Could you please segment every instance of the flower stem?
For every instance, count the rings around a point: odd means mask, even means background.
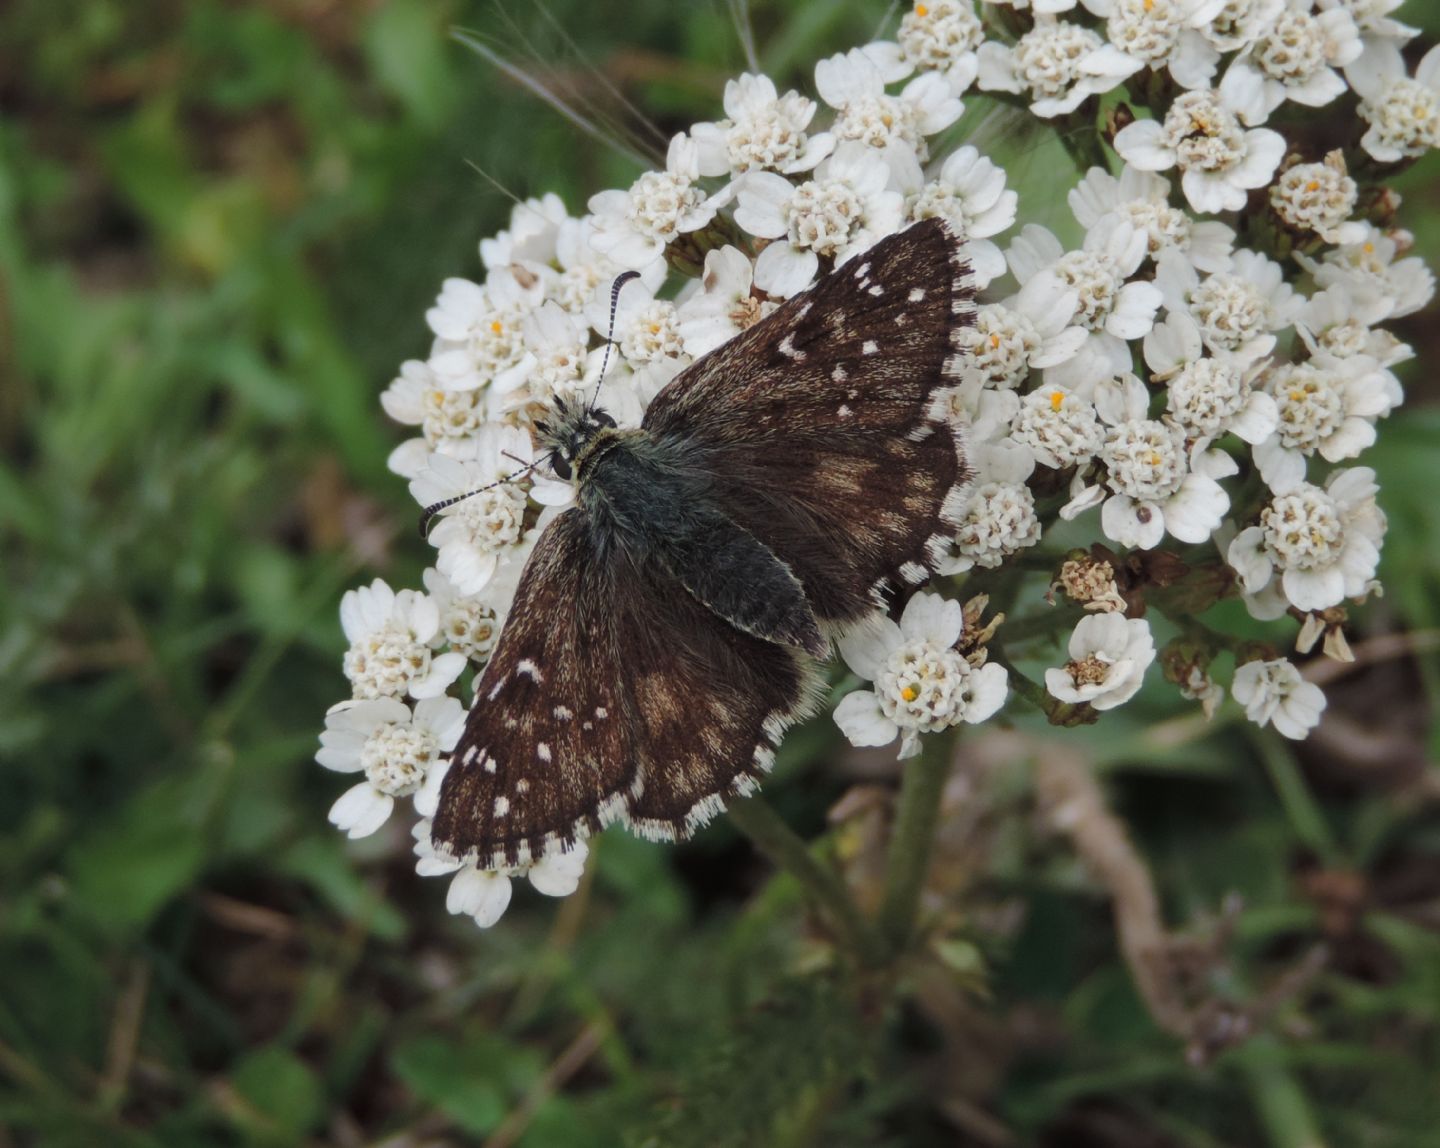
[[[1311,1108],[1308,1096],[1282,1059],[1282,1051],[1272,1037],[1259,1035],[1237,1052],[1235,1059],[1245,1080],[1258,1116],[1273,1148],[1324,1148],[1325,1143]]]
[[[1305,780],[1288,747],[1276,736],[1267,731],[1256,731],[1253,740],[1293,830],[1300,841],[1315,853],[1328,868],[1338,868],[1344,865],[1344,855],[1331,830],[1324,813]]]
[[[896,820],[887,863],[887,883],[879,919],[881,933],[891,957],[901,956],[913,938],[926,877],[928,873],[940,811],[942,793],[953,763],[957,729],[953,728],[926,737],[921,755],[905,765]]]
[[[878,963],[881,947],[872,927],[865,919],[835,870],[814,855],[805,841],[797,835],[762,797],[753,796],[730,806],[732,823],[778,868],[790,874],[824,913],[844,943],[859,963],[867,965]]]

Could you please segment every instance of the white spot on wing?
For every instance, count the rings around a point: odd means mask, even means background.
[[[554,707],[553,714],[556,719],[562,721],[568,721],[572,720],[574,716],[574,712],[566,706],[561,705]]]
[[[917,585],[926,581],[930,575],[926,567],[917,562],[910,561],[901,566],[899,573],[906,582],[912,585]]]
[[[862,352],[868,355],[878,353],[878,344],[873,340],[866,340],[862,345]]]
[[[536,745],[536,753],[539,760],[549,764],[552,760],[552,755],[550,747],[547,743],[541,742]]]
[[[848,373],[843,365],[837,364],[833,369],[831,375],[832,381],[839,383],[848,380]]]
[[[509,810],[509,799],[503,796],[500,796],[495,799],[493,807],[494,812],[494,816],[498,818],[506,816]]]
[[[841,405],[838,409],[837,414],[842,419],[847,419],[853,417],[853,412],[847,405]]]
[[[534,662],[528,659],[523,659],[517,664],[516,671],[517,674],[524,674],[530,676],[537,684],[542,682],[543,678]]]
[[[602,705],[595,708],[595,717],[602,720],[608,718],[608,709]]]
[[[908,302],[921,302],[924,298],[926,293],[924,288],[915,287],[910,290],[908,297]]]
[[[880,297],[885,293],[885,289],[881,284],[876,284],[868,288],[868,294],[875,297]]]

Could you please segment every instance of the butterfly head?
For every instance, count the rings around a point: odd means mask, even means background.
[[[567,404],[563,398],[557,398],[549,417],[534,424],[542,448],[549,453],[551,466],[558,477],[568,480],[578,472],[595,441],[606,431],[616,427],[616,420],[601,408],[573,403]]]

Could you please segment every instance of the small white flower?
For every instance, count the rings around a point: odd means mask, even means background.
[[[510,904],[513,892],[511,879],[507,874],[496,871],[482,870],[472,865],[464,865],[455,875],[447,892],[446,907],[451,914],[470,916],[479,928],[489,928],[498,922]]]
[[[1131,358],[1127,340],[1142,339],[1150,330],[1164,297],[1153,282],[1132,279],[1147,255],[1147,235],[1118,215],[1108,215],[1087,233],[1083,249],[1066,252],[1054,234],[1039,225],[1027,225],[1006,253],[1012,272],[1023,285],[1040,272],[1051,272],[1076,293],[1077,307],[1071,323],[1090,332],[1075,356],[1047,370],[1046,381],[1082,391],[1102,379],[1128,370]]]
[[[414,710],[392,697],[343,702],[329,710],[316,759],[324,767],[342,773],[364,773],[364,780],[345,792],[332,806],[328,819],[352,838],[367,836],[379,828],[394,810],[395,798],[416,795],[439,762],[440,755],[453,749],[463,730],[466,714],[458,699],[439,695],[419,701]]]
[[[680,331],[676,304],[668,300],[659,300],[642,284],[636,283],[622,291],[617,302],[614,319],[614,336],[621,356],[632,372],[631,384],[645,404],[689,362]],[[610,305],[608,293],[593,300],[586,314],[593,329],[603,336],[609,327]]]
[[[584,377],[589,349],[589,333],[581,320],[551,299],[526,315],[521,325],[529,367],[513,391],[492,388],[496,395],[495,412],[502,417],[509,415],[522,424],[527,423],[538,408],[548,408],[559,398],[569,399],[587,390],[588,383]],[[641,284],[635,284],[632,290],[645,290]]]
[[[403,362],[399,374],[381,395],[381,406],[393,420],[404,425],[421,427],[422,435],[397,446],[386,461],[389,469],[405,478],[413,478],[425,464],[426,457],[432,452],[462,457],[472,449],[472,439],[486,417],[486,393],[481,390],[446,390],[428,364],[417,359]]]
[[[481,258],[487,269],[492,271],[518,262],[545,266],[555,262],[558,233],[569,217],[563,200],[555,193],[548,193],[541,198],[531,198],[516,204],[512,209],[509,228],[481,241],[479,247]]]
[[[1271,396],[1253,385],[1262,368],[1262,363],[1246,364],[1230,359],[1203,358],[1203,343],[1199,326],[1187,312],[1174,312],[1154,328],[1143,344],[1145,359],[1157,381],[1167,381],[1167,414],[1192,439],[1214,439],[1230,431],[1252,446],[1272,436],[1278,424],[1279,414]]]
[[[920,220],[937,216],[946,220],[966,239],[965,253],[976,281],[977,290],[983,290],[994,279],[1005,273],[1005,259],[991,238],[1011,228],[1015,220],[1018,198],[1016,191],[1006,189],[1006,173],[971,146],[966,145],[949,154],[935,179],[921,185],[901,186],[907,197],[907,214],[910,219]]]
[[[1106,20],[1106,33],[1111,44],[1137,65],[1136,70],[1147,67],[1156,70],[1167,67],[1175,81],[1185,88],[1206,87],[1214,75],[1220,54],[1201,33],[1224,8],[1226,0],[1086,0],[1086,7]]]
[[[770,170],[791,174],[811,169],[833,150],[835,137],[830,133],[806,134],[817,108],[816,102],[793,91],[779,95],[772,80],[761,74],[744,74],[727,82],[724,95],[725,121],[695,124],[690,133],[698,152],[698,168],[702,175],[715,176],[758,170]]]
[[[990,569],[1000,566],[1005,559],[1021,550],[1039,544],[1042,531],[1035,509],[1034,497],[1025,483],[1034,467],[1033,453],[1012,441],[978,442],[972,431],[969,460],[975,471],[970,496],[954,535],[954,554],[938,563],[936,569],[942,576],[957,573],[976,567]]]
[[[1412,237],[1403,232],[1388,234],[1366,223],[1366,234],[1355,241],[1328,252],[1319,263],[1298,252],[1295,258],[1313,275],[1320,288],[1343,286],[1360,306],[1383,312],[1382,319],[1400,318],[1418,311],[1428,304],[1435,292],[1435,277],[1420,257],[1401,258],[1401,238],[1409,247]]]
[[[1146,671],[1157,655],[1148,623],[1143,619],[1127,619],[1116,613],[1089,614],[1077,624],[1068,642],[1069,662],[1063,667],[1046,669],[1045,680],[1048,692],[1061,701],[1073,704],[1087,703],[1099,711],[1112,709],[1129,700],[1140,689]]]
[[[1009,688],[1006,671],[996,663],[973,667],[954,647],[963,630],[963,612],[960,603],[921,591],[909,600],[898,624],[883,616],[851,630],[839,642],[841,654],[855,672],[873,683],[874,689],[854,692],[844,697],[834,713],[835,721],[854,746],[882,746],[901,736],[901,759],[920,753],[920,732],[933,732],[963,722],[977,723],[993,715],[1003,705]]]
[[[984,386],[1008,390],[1020,387],[1032,371],[1058,365],[1074,357],[1086,343],[1089,334],[1084,328],[1070,325],[1079,297],[1076,291],[1066,286],[1052,270],[1031,275],[1016,295],[1000,303],[985,304],[978,309],[974,325],[960,328],[957,346],[964,353],[961,359],[961,379]]]
[[[1200,702],[1204,716],[1208,720],[1212,719],[1224,697],[1224,689],[1210,677],[1208,673],[1198,664],[1190,667],[1185,681],[1179,684],[1179,691],[1182,697]]]
[[[1228,270],[1236,233],[1228,225],[1216,220],[1197,221],[1169,203],[1171,184],[1163,176],[1126,165],[1118,178],[1099,167],[1091,168],[1085,178],[1069,193],[1068,200],[1077,221],[1088,230],[1095,227],[1109,214],[1120,215],[1148,236],[1148,255],[1153,258],[1163,251],[1180,251],[1198,270],[1206,272]]]
[[[1219,87],[1223,99],[1249,125],[1261,124],[1286,100],[1312,108],[1330,103],[1346,90],[1346,83],[1337,70],[1353,63],[1364,49],[1359,32],[1348,11],[1341,7],[1315,13],[1312,0],[1287,0],[1287,5],[1261,37],[1245,48],[1230,66]]]
[[[707,253],[699,289],[680,304],[676,317],[677,327],[685,352],[695,359],[750,327],[777,308],[775,301],[758,299],[752,289],[754,268],[750,259],[735,247],[726,246]]]
[[[1286,281],[1282,266],[1258,253],[1243,249],[1235,253],[1230,271],[1214,273],[1202,279],[1189,262],[1165,252],[1158,261],[1156,281],[1170,312],[1185,314],[1196,322],[1204,345],[1215,356],[1246,365],[1269,355],[1276,345],[1276,333],[1290,326],[1304,302]]]
[[[1271,203],[1280,219],[1294,228],[1315,233],[1327,243],[1345,244],[1363,240],[1367,227],[1359,221],[1351,221],[1358,200],[1358,185],[1347,173],[1342,152],[1334,151],[1321,163],[1298,164],[1283,172],[1270,191]]]
[[[543,278],[516,264],[493,270],[483,287],[466,279],[446,279],[435,305],[426,314],[426,320],[437,337],[428,365],[444,390],[466,391],[488,385],[504,393],[520,384],[531,365],[525,351],[522,329],[524,317],[544,300]]]
[[[872,52],[855,49],[818,62],[815,71],[816,89],[823,100],[837,112],[831,129],[837,139],[857,141],[883,152],[896,174],[926,161],[929,156],[926,138],[952,125],[963,112],[963,104],[955,94],[948,79],[929,71],[910,80],[898,96],[886,93],[887,73]]]
[[[1012,440],[1029,450],[1037,462],[1054,469],[1087,465],[1104,444],[1105,430],[1091,401],[1060,386],[1047,385],[1025,396],[1013,423]]]
[[[510,904],[513,892],[512,878],[525,875],[538,892],[551,897],[569,896],[578,887],[588,855],[588,845],[579,840],[568,850],[550,855],[533,864],[498,870],[481,869],[473,863],[463,863],[436,852],[431,839],[431,823],[428,818],[418,822],[411,832],[415,838],[416,870],[421,876],[442,876],[454,874],[446,896],[449,913],[470,916],[480,928],[489,928],[498,921]]]
[[[943,73],[956,94],[963,94],[975,80],[978,69],[976,51],[985,40],[983,27],[974,7],[974,0],[918,0],[902,18],[897,39],[905,58],[918,69]]]
[[[736,222],[751,235],[773,240],[760,255],[755,266],[755,283],[773,296],[790,297],[811,284],[819,269],[821,256],[833,259],[837,266],[898,228],[903,214],[903,196],[887,188],[891,172],[880,152],[855,141],[844,141],[817,169],[814,176],[797,187],[781,176],[767,172],[753,172],[737,180]]]
[[[1365,596],[1373,582],[1386,523],[1375,502],[1376,485],[1372,469],[1357,467],[1332,473],[1324,489],[1302,482],[1277,497],[1262,511],[1260,524],[1239,532],[1226,551],[1227,562],[1238,572],[1246,595],[1256,595],[1268,588],[1278,572],[1285,599],[1302,610],[1315,611],[1338,605],[1344,598]]]
[[[628,269],[595,248],[593,241],[597,231],[595,216],[588,215],[578,219],[566,219],[559,227],[556,239],[556,260],[560,268],[547,282],[547,297],[572,314],[581,314],[601,287],[608,291],[615,278]],[[662,252],[639,270],[640,282],[653,291],[657,290],[668,275],[668,269]]]
[[[1305,478],[1307,457],[1317,453],[1331,463],[1355,458],[1376,440],[1375,420],[1389,413],[1399,388],[1392,375],[1363,355],[1341,360],[1321,354],[1304,363],[1276,365],[1268,374],[1264,385],[1276,404],[1279,420],[1274,434],[1255,446],[1254,457],[1261,475],[1274,492],[1293,490]]]
[[[1036,17],[1035,25],[1011,47],[992,40],[982,44],[976,53],[979,65],[978,84],[980,90],[1030,94],[1032,112],[1043,119],[1073,112],[1090,96],[1110,91],[1141,68],[1141,63],[1103,40],[1095,31],[1042,14]]]
[[[1191,207],[1200,214],[1244,209],[1248,191],[1268,185],[1287,148],[1283,135],[1265,128],[1245,129],[1219,93],[1210,90],[1184,91],[1171,105],[1162,121],[1141,119],[1118,132],[1113,145],[1126,162],[1143,171],[1163,171],[1177,166],[1181,172],[1182,188]]]
[[[439,629],[439,611],[433,599],[409,589],[396,593],[382,580],[377,578],[370,586],[348,591],[342,598],[340,611],[342,627],[350,645],[344,659],[344,671],[358,699],[411,697],[421,699],[440,696],[459,675],[467,661],[461,653],[449,653],[432,656],[431,643]]]
[[[1351,16],[1360,32],[1362,40],[1368,51],[1373,46],[1401,46],[1419,34],[1421,30],[1390,18],[1390,13],[1402,5],[1406,0],[1318,0],[1319,9],[1326,10],[1339,8],[1346,10]]]
[[[1143,384],[1131,374],[1097,395],[1097,409],[1109,428],[1098,456],[1105,465],[1104,485],[1109,494],[1104,499],[1101,521],[1105,536],[1125,546],[1152,550],[1168,533],[1183,542],[1204,542],[1220,526],[1230,501],[1217,479],[1235,473],[1235,462],[1220,451],[1204,451],[1202,443],[1188,448],[1184,431],[1172,422],[1147,418],[1148,392]],[[1072,519],[1099,500],[1090,490],[1081,489],[1060,512],[1063,518]]]
[[[446,577],[434,568],[427,568],[421,576],[427,591],[436,605],[440,616],[439,628],[433,641],[461,654],[474,663],[483,665],[491,654],[513,596],[524,557],[518,553],[513,557],[505,556],[481,595],[462,595]]]
[[[1266,33],[1283,11],[1287,0],[1227,0],[1221,10],[1212,21],[1201,29],[1202,34],[1218,52],[1226,53],[1247,47]]]
[[[526,875],[532,885],[538,892],[551,897],[561,897],[568,896],[576,891],[583,876],[585,864],[588,858],[588,845],[583,841],[576,841],[572,847],[564,852],[554,853],[527,867]]]
[[[1388,331],[1376,327],[1390,312],[1391,304],[1388,298],[1373,295],[1366,299],[1357,298],[1341,281],[1310,296],[1297,317],[1294,327],[1311,354],[1324,353],[1340,359],[1364,354],[1386,368],[1414,357],[1413,349]]]
[[[1054,15],[1075,9],[1080,0],[1032,0],[1007,0],[983,0],[983,4],[1000,5],[1020,11],[1033,10],[1037,16],[1048,15]]]
[[[708,196],[696,183],[700,176],[698,150],[694,141],[682,133],[671,139],[664,172],[645,172],[627,191],[607,190],[592,197],[588,204],[595,217],[595,232],[591,240],[595,249],[625,267],[640,269],[664,254],[666,247],[679,235],[701,229],[710,223],[723,200]]]
[[[496,571],[502,552],[522,540],[527,497],[520,481],[505,481],[530,464],[534,451],[528,434],[514,427],[488,424],[479,432],[474,458],[462,460],[431,454],[427,467],[409,483],[412,495],[423,507],[478,490],[440,512],[439,520],[430,533],[430,542],[438,548],[437,567],[461,594],[479,594]]]
[[[1303,739],[1319,722],[1327,700],[1320,687],[1304,680],[1297,668],[1286,659],[1247,662],[1237,668],[1232,684],[1232,695],[1244,706],[1247,718],[1259,726],[1272,724],[1277,732],[1290,739]]]

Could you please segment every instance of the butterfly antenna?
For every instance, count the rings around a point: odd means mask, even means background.
[[[520,479],[524,477],[548,461],[553,455],[553,451],[541,458],[525,465],[522,469],[488,484],[426,506],[423,510],[418,523],[418,529],[422,539],[428,540],[428,529],[434,518],[448,508],[481,493]],[[506,456],[517,461],[523,461],[505,451]]]
[[[628,282],[640,278],[639,271],[629,270],[619,275],[612,283],[608,326],[605,350],[600,371],[596,381],[594,391],[585,404],[584,408],[587,413],[593,409],[598,398],[599,390],[607,371],[611,350],[614,345],[613,339],[619,296],[622,289]]]

